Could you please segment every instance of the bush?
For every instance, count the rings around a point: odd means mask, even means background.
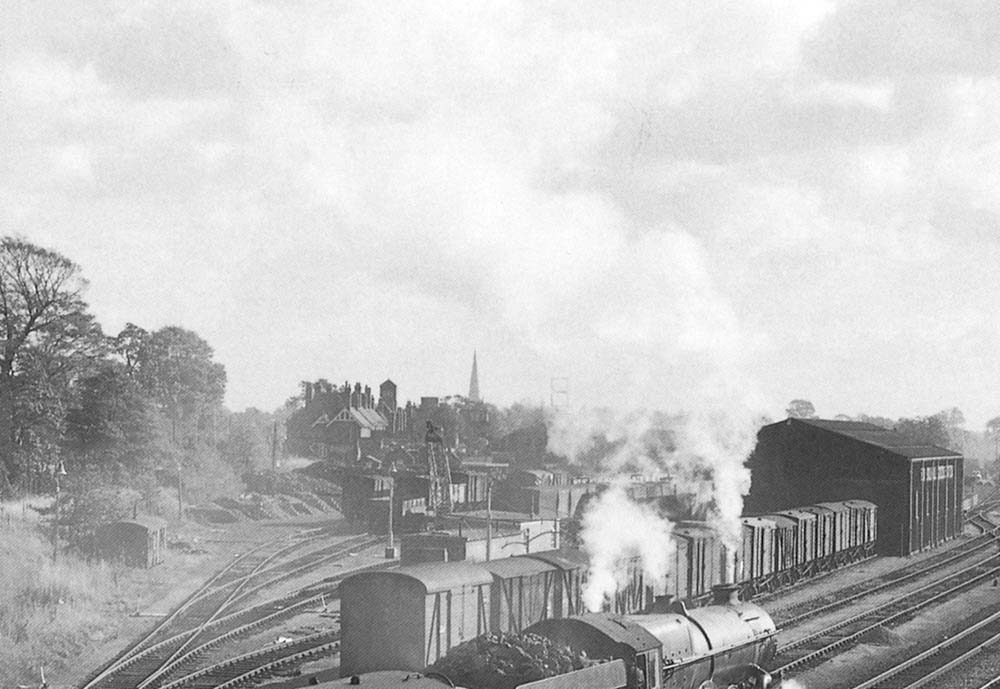
[[[93,535],[97,527],[103,524],[132,517],[143,498],[142,494],[137,490],[120,486],[103,485],[82,480],[77,482],[64,492],[59,507],[59,522],[60,536],[75,552],[88,554],[92,552]]]
[[[52,544],[30,524],[15,522],[0,530],[0,589],[0,686],[37,685],[39,678],[39,666],[44,666],[47,673],[65,669],[91,641],[113,634],[117,629],[108,616],[109,608],[115,601],[110,570],[107,566],[90,566],[71,555],[62,555],[57,563],[52,563]]]

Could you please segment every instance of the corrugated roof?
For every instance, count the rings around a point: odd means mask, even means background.
[[[961,454],[938,446],[918,443],[895,431],[864,422],[816,419],[790,419],[784,423],[799,423],[818,428],[844,436],[878,447],[898,456],[909,458],[952,457],[961,457]]]

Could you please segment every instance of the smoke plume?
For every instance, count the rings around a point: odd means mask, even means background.
[[[626,585],[625,572],[618,564],[623,559],[636,556],[641,558],[645,576],[654,580],[666,571],[673,547],[670,522],[662,519],[649,507],[637,504],[629,499],[620,483],[616,483],[598,497],[584,515],[581,536],[584,546],[591,555],[590,574],[583,596],[584,603],[589,611],[600,611],[605,600]]]
[[[549,426],[549,450],[587,468],[615,485],[590,506],[583,519],[581,539],[592,565],[586,595],[587,608],[594,609],[623,583],[622,565],[625,558],[638,555],[649,581],[661,582],[671,574],[668,570],[673,524],[650,507],[633,503],[622,488],[631,477],[667,481],[677,494],[688,496],[705,514],[728,548],[737,549],[741,541],[743,498],[750,488],[750,473],[744,462],[753,448],[760,417],[750,406],[731,399],[729,404],[701,399],[696,410],[671,412],[647,410],[585,409],[552,415]]]

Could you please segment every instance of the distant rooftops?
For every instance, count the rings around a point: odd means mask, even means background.
[[[818,428],[868,444],[881,448],[893,454],[906,458],[953,457],[962,457],[961,453],[937,446],[917,442],[895,431],[864,422],[840,420],[790,418],[778,424],[802,424]]]

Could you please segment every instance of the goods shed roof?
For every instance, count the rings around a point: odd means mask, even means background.
[[[938,446],[919,443],[895,431],[864,422],[815,419],[790,419],[783,423],[794,424],[803,424],[844,436],[878,447],[899,456],[913,459],[935,457],[961,457],[961,454]]]

